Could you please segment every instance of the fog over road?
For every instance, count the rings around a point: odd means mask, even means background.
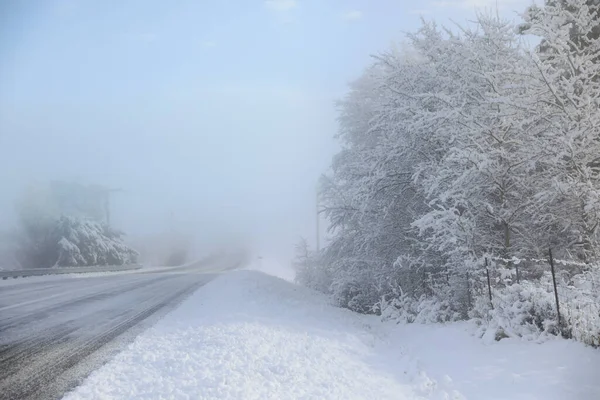
[[[0,283],[0,400],[29,399],[57,399],[114,354],[138,333],[175,306],[189,294],[212,279],[216,274],[204,272],[196,267],[90,277],[64,277],[48,279],[25,279],[21,282]]]

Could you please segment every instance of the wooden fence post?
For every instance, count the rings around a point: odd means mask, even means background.
[[[470,279],[470,275],[468,271],[467,271],[466,275],[467,283],[468,304],[468,309],[471,310],[472,308],[471,288]]]
[[[549,250],[549,260],[551,268],[551,272],[552,276],[554,292],[556,305],[557,315],[558,326],[560,330],[561,323],[561,319],[559,301],[556,280],[555,271],[552,253],[551,248]]]
[[[519,267],[517,263],[514,264],[516,276],[516,283],[519,284],[520,282],[520,274]],[[512,260],[508,260],[507,262],[507,266],[510,270],[511,265],[513,265],[513,264]]]
[[[494,309],[493,303],[492,300],[492,296],[491,285],[489,269],[488,264],[488,260],[486,256],[485,261],[486,272],[487,278],[487,282],[489,298],[491,308]]]

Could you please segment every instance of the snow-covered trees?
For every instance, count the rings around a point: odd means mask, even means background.
[[[136,262],[138,253],[124,244],[121,239],[122,233],[107,226],[92,220],[72,217],[61,217],[57,223],[53,235],[54,240],[57,244],[57,253],[56,266],[83,266],[106,265],[122,265]]]
[[[530,181],[539,156],[531,151],[537,147],[535,137],[529,135],[529,127],[537,122],[530,113],[530,94],[533,88],[527,76],[532,64],[521,50],[519,42],[511,26],[498,20],[480,17],[479,31],[463,30],[460,37],[450,34],[448,38],[441,40],[439,31],[427,24],[413,39],[413,44],[427,59],[432,69],[432,78],[440,81],[433,90],[419,95],[429,101],[436,101],[435,126],[427,126],[417,135],[435,140],[429,150],[438,155],[434,162],[421,163],[417,168],[420,186],[428,198],[429,210],[413,223],[432,247],[442,251],[459,265],[469,258],[479,258],[488,251],[497,254],[518,253],[527,247],[523,236],[528,236],[524,218],[533,189]],[[433,113],[423,105],[416,113],[425,121]]]
[[[549,1],[545,7],[528,9],[521,27],[494,18],[480,15],[475,27],[453,31],[425,22],[418,32],[408,35],[408,48],[402,51],[395,48],[378,56],[340,103],[339,134],[342,149],[334,158],[330,173],[322,178],[323,211],[331,223],[332,242],[322,251],[311,258],[311,272],[317,264],[328,273],[328,290],[341,305],[363,312],[380,311],[387,307],[403,308],[408,320],[419,319],[428,301],[436,311],[424,319],[439,320],[466,317],[475,304],[472,294],[483,269],[483,257],[543,258],[550,246],[562,258],[574,258],[590,262],[598,259],[600,208],[600,52],[598,2],[579,0]],[[536,51],[528,50],[520,33],[542,36]]]
[[[536,76],[543,83],[544,93],[536,110],[545,120],[545,132],[540,132],[546,144],[548,170],[552,175],[552,184],[541,194],[548,199],[547,205],[555,221],[555,226],[566,238],[565,248],[573,255],[583,260],[596,259],[599,250],[598,223],[600,216],[600,202],[598,186],[600,175],[600,158],[598,150],[600,143],[600,38],[600,2],[581,0],[549,1],[544,8],[531,7],[524,15],[525,23],[522,29],[524,33],[540,36],[542,40],[535,56]]]
[[[35,230],[21,231],[19,235],[17,256],[23,268],[43,268],[57,266],[66,267],[75,266],[122,265],[136,262],[138,253],[125,244],[121,239],[122,233],[96,221],[87,218],[62,216],[51,220],[44,224],[35,224]]]
[[[301,239],[296,245],[295,250],[295,256],[292,265],[296,273],[296,279],[308,286],[321,291],[326,292],[331,282],[331,278],[328,274],[328,268],[323,268],[317,264],[317,258],[315,253],[311,252],[305,239]]]
[[[110,227],[103,222],[104,216],[103,199],[96,198],[100,191],[95,187],[87,187],[74,184],[54,183],[49,186],[38,186],[29,188],[18,203],[19,225],[16,235],[16,256],[22,268],[43,268],[57,266],[119,265],[136,262],[137,252],[126,245],[121,239],[122,233]]]

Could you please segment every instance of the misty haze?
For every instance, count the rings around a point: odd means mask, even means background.
[[[470,0],[430,1],[304,0],[192,1],[5,0],[0,7],[0,399],[321,399],[600,400],[600,0]]]

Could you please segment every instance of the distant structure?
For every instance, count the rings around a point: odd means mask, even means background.
[[[99,185],[83,185],[78,183],[59,181],[55,181],[50,184],[50,193],[57,213],[64,215],[83,217],[89,218],[99,222],[103,222],[110,225],[111,220],[110,197],[113,193],[123,191],[119,188],[109,188]]]

